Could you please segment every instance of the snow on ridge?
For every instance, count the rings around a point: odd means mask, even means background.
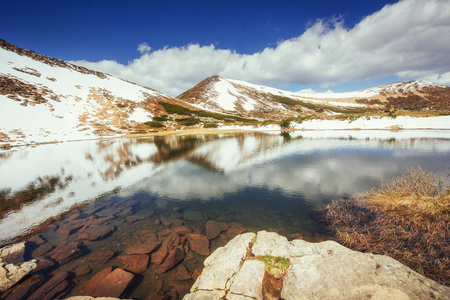
[[[5,141],[13,145],[98,138],[100,133],[91,124],[103,124],[113,130],[119,130],[123,122],[134,122],[148,121],[153,114],[142,106],[149,97],[170,97],[156,91],[109,75],[99,76],[89,73],[80,72],[75,69],[57,65],[51,65],[31,57],[13,52],[0,47],[0,76],[4,77],[14,87],[19,87],[17,92],[12,93],[16,100],[9,98],[5,95],[0,95],[0,131],[8,137]]]
[[[339,99],[360,98],[365,98],[375,96],[379,94],[379,91],[375,90],[371,90],[369,89],[367,90],[362,90],[358,91],[346,92],[337,93],[333,92],[329,93],[330,92],[320,93],[306,93],[296,92],[297,95],[306,98],[311,98],[332,99]]]
[[[47,87],[52,90],[55,94],[67,96],[72,96],[87,97],[85,88],[94,87],[100,87],[105,89],[117,97],[138,101],[143,101],[144,99],[142,92],[158,96],[160,93],[108,75],[104,78],[100,78],[93,74],[86,74],[66,68],[57,66],[52,66],[33,59],[26,56],[21,56],[13,52],[0,48],[0,70],[4,73],[17,77],[31,84],[38,84]],[[24,73],[18,70],[26,68],[37,70],[41,75],[40,77]]]
[[[218,81],[214,83],[213,91],[210,95],[214,102],[218,105],[225,110],[232,111],[236,110],[236,106],[239,102],[244,110],[249,111],[254,109],[257,103],[256,101],[241,93],[232,85],[231,81],[221,77],[220,76]]]
[[[282,90],[270,87],[253,84],[244,81],[232,79],[225,79],[230,82],[247,87],[254,89],[260,92],[281,96],[307,101],[318,101],[316,100],[311,100],[311,98],[328,99],[341,99],[363,97],[369,97],[378,94],[378,92],[372,91],[358,91],[342,93],[322,93],[300,92],[294,92]],[[365,105],[347,103],[335,102],[325,102],[333,105],[342,106],[363,106]]]
[[[356,91],[346,92],[317,93],[303,92],[296,92],[296,94],[306,98],[338,99],[339,98],[343,99],[358,98],[368,98],[379,95],[382,92],[398,92],[401,90],[411,91],[420,90],[426,87],[438,87],[445,88],[445,86],[430,82],[420,81],[410,81],[408,82],[401,82],[379,86],[377,87],[369,88]]]

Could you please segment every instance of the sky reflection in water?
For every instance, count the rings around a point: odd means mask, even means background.
[[[259,133],[228,135],[171,136],[135,139],[120,139],[101,141],[91,141],[44,145],[17,151],[0,153],[0,241],[5,242],[76,206],[86,205],[96,199],[107,199],[106,193],[120,189],[115,197],[126,198],[152,199],[158,207],[170,209],[176,206],[186,209],[194,207],[210,207],[223,211],[234,208],[227,213],[233,215],[238,211],[249,210],[256,216],[263,214],[266,209],[287,216],[292,213],[309,214],[314,207],[336,199],[345,198],[380,185],[382,179],[388,181],[404,172],[408,168],[420,166],[433,171],[439,176],[445,178],[450,157],[450,139],[446,138],[411,138],[403,133],[392,133],[396,138],[369,138],[363,133],[335,132],[316,137],[307,132],[297,132],[290,135],[275,133]],[[253,220],[260,223],[255,230],[270,226],[261,220]]]

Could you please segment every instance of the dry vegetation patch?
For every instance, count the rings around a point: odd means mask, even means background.
[[[383,184],[379,190],[361,195],[354,199],[334,202],[320,209],[325,220],[333,231],[337,240],[347,246],[355,250],[391,256],[420,273],[445,285],[450,286],[450,187],[443,188],[440,180],[437,180],[431,172],[419,168],[409,170],[402,176],[387,184]]]

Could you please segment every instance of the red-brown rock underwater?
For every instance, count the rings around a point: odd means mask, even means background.
[[[128,298],[139,299],[181,299],[189,290],[202,271],[205,258],[237,235],[249,231],[255,231],[257,227],[248,227],[249,213],[243,210],[232,222],[226,222],[216,210],[165,209],[161,210],[147,201],[142,202],[126,199],[118,199],[114,199],[76,210],[60,220],[41,229],[39,234],[28,237],[20,252],[8,255],[7,260],[23,266],[33,265],[33,268],[23,274],[23,278],[5,289],[1,297],[6,300],[17,299],[50,299],[77,296]],[[288,232],[294,236],[304,236],[308,239],[314,239],[304,231],[293,233],[293,225]],[[286,228],[282,226],[272,229],[286,233]]]

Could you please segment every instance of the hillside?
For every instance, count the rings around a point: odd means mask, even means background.
[[[249,117],[264,119],[280,120],[287,117],[306,116],[314,114],[319,115],[324,115],[336,113],[344,113],[376,111],[383,111],[392,108],[406,110],[450,110],[450,88],[445,86],[417,81],[397,83],[348,93],[313,93],[291,92],[268,87],[251,84],[243,81],[227,79],[216,75],[205,79],[194,87],[178,96],[177,98],[188,102],[200,108],[207,109]]]
[[[195,108],[179,100],[152,89],[145,87],[99,72],[95,71],[27,50],[18,47],[1,39],[0,42],[0,144],[6,145],[10,143],[16,145],[93,138],[108,135],[114,135],[151,129],[142,122],[151,121],[153,117],[167,114],[165,107],[169,105],[196,110]]]
[[[137,84],[24,49],[0,39],[0,149],[7,149],[11,146],[89,139],[133,133],[144,133],[163,130],[177,130],[192,126],[215,128],[224,124],[236,127],[244,125],[260,125],[267,121],[274,126],[281,120],[289,119],[302,122],[306,118],[323,119],[328,116],[346,118],[347,114],[367,115],[366,113],[381,113],[392,108],[407,111],[450,111],[450,87],[417,81],[397,83],[348,93],[306,93],[285,91],[216,76],[209,77],[176,98]]]

